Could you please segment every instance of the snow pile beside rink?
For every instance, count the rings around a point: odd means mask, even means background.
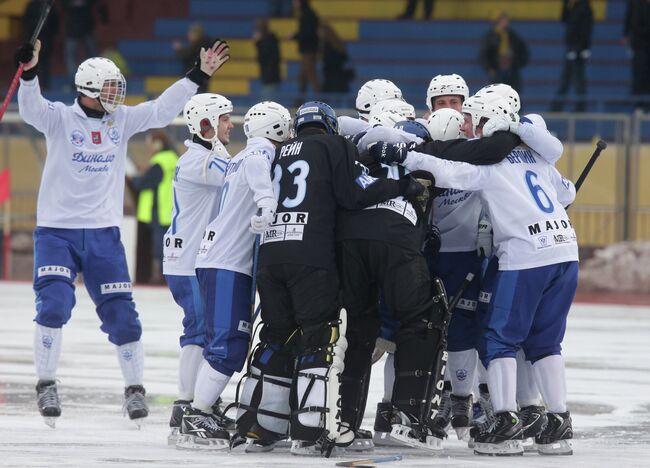
[[[650,293],[650,242],[635,241],[617,243],[596,251],[593,257],[581,263],[579,284],[581,290],[600,291]]]

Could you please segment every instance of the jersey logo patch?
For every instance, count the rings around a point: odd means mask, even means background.
[[[98,131],[92,131],[91,133],[91,137],[93,144],[97,145],[101,144],[101,133]]]
[[[77,130],[73,130],[70,137],[70,140],[72,144],[78,147],[82,146],[84,142],[84,137],[81,131]]]
[[[110,283],[100,284],[101,295],[107,294],[120,293],[128,292],[132,292],[132,282],[118,282],[116,283]]]
[[[71,272],[69,268],[63,266],[55,265],[48,265],[39,267],[37,273],[37,277],[50,276],[61,276],[71,278]]]
[[[110,127],[108,130],[108,136],[112,143],[114,144],[118,144],[120,140],[120,138],[119,131],[114,127]]]
[[[361,188],[365,190],[368,187],[377,181],[377,178],[375,178],[367,174],[363,174],[361,175],[355,179],[355,181]]]
[[[238,331],[244,332],[245,333],[250,334],[251,330],[251,326],[250,322],[248,322],[241,320],[243,321],[239,321],[238,327]]]

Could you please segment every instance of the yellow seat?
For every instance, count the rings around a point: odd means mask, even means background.
[[[298,27],[298,23],[297,19],[291,18],[274,18],[269,21],[269,27],[281,40],[296,33]],[[347,41],[352,40],[357,40],[359,36],[358,25],[358,21],[348,20],[335,20],[328,22],[335,30],[342,39]]]
[[[250,92],[250,84],[248,79],[224,78],[217,75],[210,80],[208,87],[209,92],[223,94],[227,96],[232,95],[248,95]],[[158,95],[178,79],[178,77],[166,76],[151,76],[145,78],[145,89],[148,94],[153,95]]]
[[[226,38],[231,50],[231,56],[234,58],[240,59],[257,60],[257,54],[255,45],[252,39],[232,39]],[[298,60],[299,56],[296,41],[290,40],[282,40],[281,37],[278,37],[280,44],[280,54],[282,60]]]
[[[5,0],[0,3],[0,16],[11,16],[20,18],[23,14],[27,5],[29,2],[29,0]]]

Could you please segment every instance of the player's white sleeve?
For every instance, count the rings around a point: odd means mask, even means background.
[[[564,207],[566,207],[575,201],[576,191],[574,184],[569,180],[563,177],[557,169],[553,165],[549,169],[550,180],[555,188],[557,193],[558,202]]]
[[[429,172],[434,175],[437,187],[474,191],[482,189],[489,174],[490,170],[490,166],[477,166],[462,162],[443,160],[431,155],[412,151],[410,151],[403,165],[411,172],[419,170]]]
[[[270,173],[271,167],[271,161],[265,155],[258,153],[253,153],[246,158],[244,164],[244,169],[247,182],[253,194],[254,200],[258,207],[268,207],[275,210],[277,206],[277,202],[274,195]]]
[[[47,135],[52,133],[61,123],[61,112],[65,105],[59,102],[52,102],[44,98],[41,94],[39,82],[37,77],[31,80],[20,80],[20,86],[18,92],[18,99],[19,113],[21,117],[26,123],[31,125],[39,131]]]
[[[205,172],[204,181],[205,184],[211,186],[222,186],[224,182],[225,177],[225,173],[228,163],[229,162],[214,155],[212,155],[208,160],[203,168]]]
[[[340,116],[338,118],[339,134],[343,136],[351,135],[355,135],[364,131],[368,130],[371,125],[367,122],[360,119],[347,116]]]
[[[561,158],[563,151],[563,145],[561,141],[549,132],[545,127],[527,122],[521,122],[516,132],[524,143],[541,156],[543,159],[552,164]]]
[[[420,144],[423,140],[413,134],[405,132],[402,130],[388,127],[376,126],[377,127],[370,128],[357,144],[358,151],[362,153],[366,152],[369,145],[380,141],[394,144],[414,142]]]
[[[156,99],[133,106],[126,106],[126,118],[125,133],[127,138],[136,133],[142,132],[152,128],[161,128],[169,125],[172,121],[182,110],[187,101],[198,91],[198,85],[187,78],[182,78],[170,86]]]

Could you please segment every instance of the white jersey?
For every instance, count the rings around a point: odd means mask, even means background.
[[[466,252],[476,250],[479,218],[482,208],[480,196],[475,192],[448,188],[433,199],[433,206],[430,220],[432,224],[437,226],[440,231],[441,244],[440,252]],[[437,180],[435,184],[440,185]]]
[[[134,106],[120,106],[111,114],[107,114],[101,119],[89,118],[77,103],[68,106],[60,102],[51,102],[42,97],[37,77],[29,81],[22,80],[18,93],[19,112],[24,121],[43,133],[46,139],[47,154],[39,191],[37,207],[37,226],[58,228],[101,228],[121,225],[123,213],[126,150],[129,138],[136,133],[168,125],[182,110],[185,103],[197,90],[197,85],[185,77],[164,91],[157,99]]]
[[[218,216],[209,223],[204,232],[195,264],[196,268],[217,268],[242,273],[250,276],[252,272],[252,260],[255,235],[249,230],[251,217],[256,214],[258,207],[265,206],[271,207],[275,210],[277,203],[275,199],[271,180],[270,169],[275,156],[275,148],[270,140],[259,136],[248,139],[246,148],[231,159],[227,167]]]
[[[224,146],[219,143],[212,151],[199,144],[188,140],[184,143],[188,149],[178,160],[173,183],[173,197],[172,222],[164,237],[163,264],[163,274],[168,275],[195,276],[195,263],[204,230],[210,221],[216,218],[227,166],[230,156]]]
[[[574,200],[576,191],[572,183],[562,177],[553,165],[544,160],[536,153],[528,148],[517,147],[501,163],[488,166],[476,166],[461,162],[447,161],[423,153],[409,152],[404,164],[410,171],[423,170],[433,173],[438,186],[477,191],[482,198],[484,207],[492,223],[494,244],[499,261],[499,270],[519,270],[578,260],[578,248],[575,232],[564,208]]]
[[[372,127],[369,122],[359,118],[355,118],[347,116],[339,116],[338,119],[339,134],[343,136],[354,135],[366,131]]]

